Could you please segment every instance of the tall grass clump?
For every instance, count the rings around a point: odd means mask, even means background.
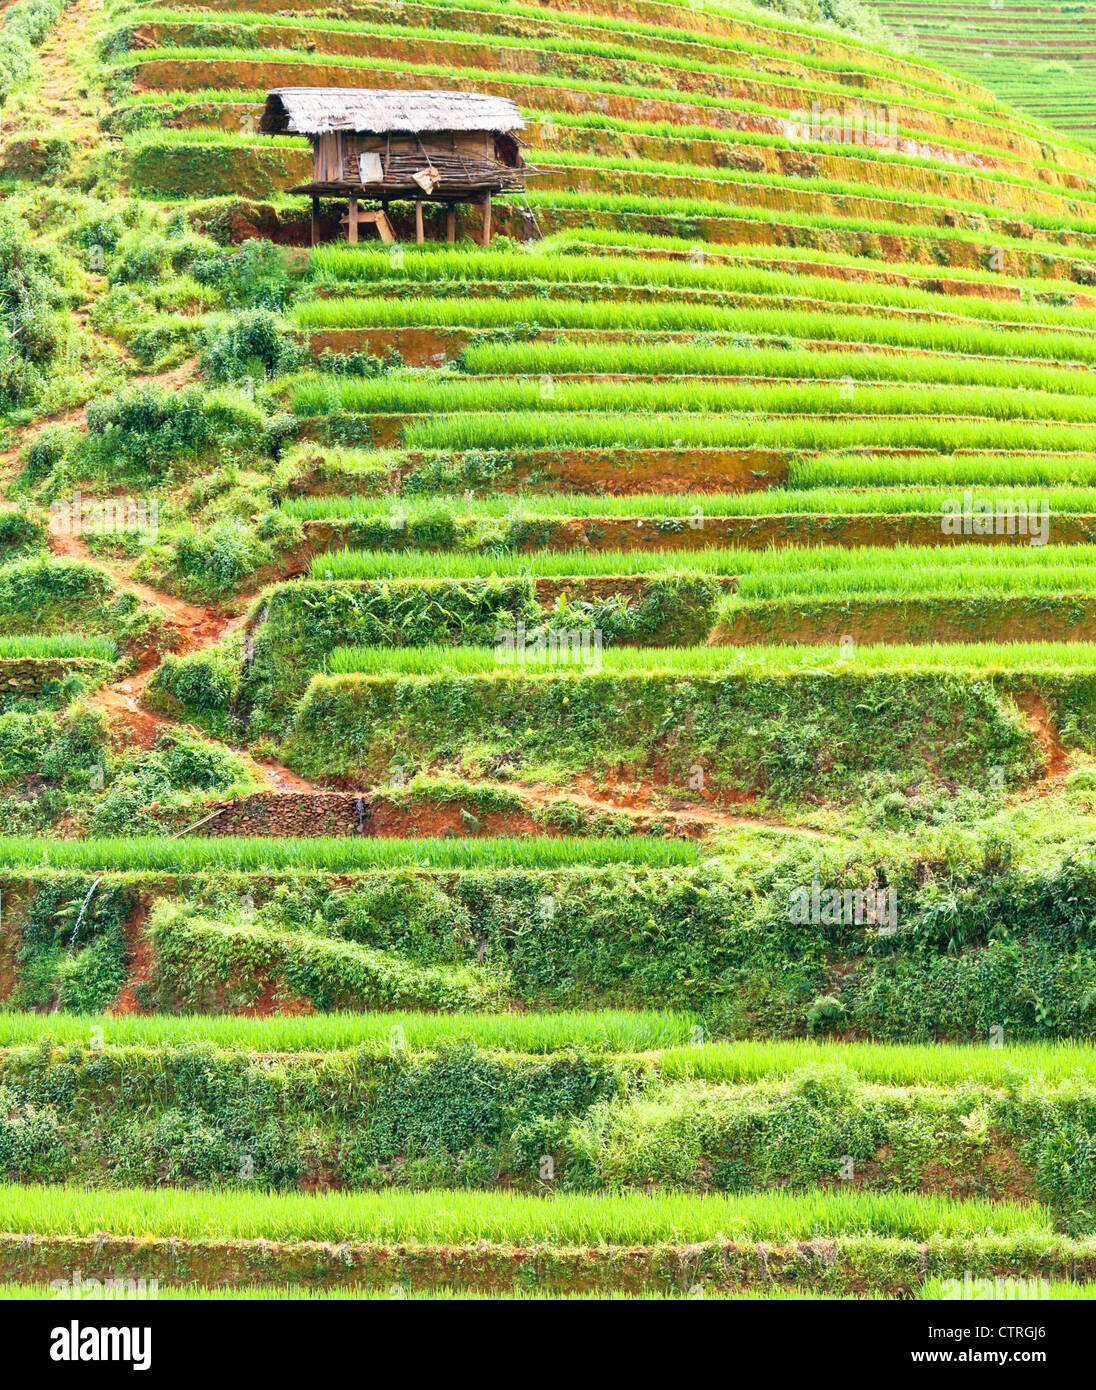
[[[517,279],[564,285],[583,282],[629,286],[715,291],[721,294],[756,295],[776,302],[806,297],[851,306],[865,303],[865,287],[857,282],[805,275],[753,265],[694,264],[680,261],[652,261],[634,257],[568,256],[447,248],[407,248],[402,267],[392,267],[387,251],[330,243],[312,252],[311,267],[316,281],[334,286],[402,281],[412,284],[464,282],[478,286]],[[992,323],[1037,324],[1045,327],[1096,330],[1096,310],[1021,302],[973,299],[967,296],[943,296],[908,286],[872,284],[868,302],[877,307],[937,314],[954,313],[966,319],[982,319]]]

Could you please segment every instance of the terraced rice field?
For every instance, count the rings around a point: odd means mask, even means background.
[[[1066,4],[1036,0],[1020,3],[1004,0],[989,6],[955,3],[951,0],[924,0],[911,7],[884,0],[875,7],[883,20],[905,36],[925,57],[944,64],[982,84],[1022,110],[1089,143],[1096,137],[1096,12],[1090,4]]]
[[[861,9],[815,24],[775,4],[476,0],[154,6],[17,0],[0,17],[1,217],[0,429],[0,1299],[84,1298],[74,1281],[121,1281],[119,1297],[182,1300],[490,1299],[951,1300],[1013,1295],[1084,1304],[1096,1285],[1096,387],[1096,153],[1035,81],[1041,59],[1010,39],[1028,78],[951,48],[960,11]],[[531,174],[525,194],[498,194],[489,246],[478,209],[461,210],[451,244],[435,203],[417,245],[413,204],[390,206],[398,244],[343,242],[332,200],[311,243],[308,142],[255,131],[273,86],[488,92],[518,104]],[[984,33],[1030,22],[990,8]]]

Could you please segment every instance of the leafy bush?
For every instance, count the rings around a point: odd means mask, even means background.
[[[87,461],[112,474],[129,468],[151,477],[163,476],[174,463],[191,463],[214,455],[222,464],[232,457],[253,458],[264,448],[264,414],[253,402],[238,394],[211,394],[196,384],[169,390],[151,382],[121,389],[105,399],[90,401],[87,410],[88,433],[81,446]]]
[[[153,706],[168,711],[185,710],[188,719],[218,737],[231,737],[237,732],[233,726],[242,677],[242,659],[236,642],[182,657],[168,654],[157,669],[148,690],[148,698]]]
[[[45,426],[33,436],[23,450],[23,468],[20,476],[22,482],[30,484],[39,483],[53,472],[55,468],[69,456],[79,436],[77,431],[68,427],[54,424]]]
[[[114,209],[106,211],[92,211],[80,218],[70,233],[70,240],[76,246],[88,251],[99,249],[106,255],[116,251],[120,242],[126,233],[126,225],[119,211]]]
[[[234,307],[261,307],[275,311],[283,309],[288,301],[290,289],[284,258],[272,242],[253,237],[236,249],[219,251],[198,257],[190,267],[192,275],[201,284],[215,287],[222,293],[227,304]]]
[[[201,791],[226,793],[249,782],[249,775],[243,759],[181,728],[161,735],[150,754],[127,767],[113,780],[101,800],[95,805],[89,821],[90,830],[98,834],[116,834],[155,833],[163,825],[158,813],[170,806],[177,792]]]
[[[105,268],[109,278],[114,284],[138,284],[159,279],[171,272],[178,272],[191,268],[193,263],[208,247],[203,239],[193,236],[172,236],[143,227],[126,231],[117,243],[112,255],[107,259]]]
[[[27,226],[10,207],[0,208],[0,392],[0,403],[17,404],[26,401],[41,384],[58,351],[59,339],[54,312],[59,296],[51,255],[37,246]]]
[[[237,315],[226,325],[211,332],[201,356],[201,369],[207,380],[218,384],[233,381],[274,377],[299,365],[303,359],[304,349],[281,328],[277,319],[268,309],[258,308]]]
[[[34,48],[40,45],[54,23],[66,6],[69,0],[19,0],[7,10],[0,30],[0,103],[6,102],[14,90],[29,79],[35,68]]]
[[[241,582],[270,557],[269,548],[263,545],[247,527],[237,522],[225,520],[203,531],[188,530],[179,535],[174,544],[174,569],[185,580],[189,579],[188,592],[196,590],[211,597],[235,590]]]
[[[39,549],[44,546],[46,538],[45,527],[39,522],[34,520],[23,511],[9,509],[0,511],[0,561],[6,562],[25,552]]]

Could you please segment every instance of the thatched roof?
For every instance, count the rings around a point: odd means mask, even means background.
[[[477,93],[305,87],[276,89],[269,91],[259,129],[266,132],[313,135],[335,130],[379,134],[401,132],[477,131],[506,132],[523,129],[526,125],[516,105],[509,100]]]

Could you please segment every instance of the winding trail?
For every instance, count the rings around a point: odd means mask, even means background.
[[[90,49],[88,30],[102,12],[102,0],[74,0],[62,13],[38,50],[39,90],[40,109],[47,119],[63,125],[79,146],[86,148],[100,146],[102,139],[91,96],[87,87],[87,77],[77,61],[77,52],[87,54]]]
[[[99,102],[91,88],[87,63],[92,54],[93,36],[90,31],[103,12],[103,0],[71,0],[36,52],[39,110],[48,123],[60,124],[86,156],[101,150],[104,138],[99,128]],[[240,628],[245,618],[190,604],[133,579],[127,570],[93,555],[80,537],[50,528],[49,547],[52,554],[85,562],[104,572],[118,589],[133,594],[146,607],[163,611],[175,654],[198,653]],[[148,652],[134,673],[89,695],[86,703],[107,713],[115,730],[130,744],[146,750],[164,730],[190,727],[144,708],[139,700],[162,660],[158,652]],[[87,429],[87,404],[38,420],[19,431],[16,446],[0,453],[0,476],[9,476],[22,448],[47,426],[58,425]],[[260,762],[242,750],[234,750],[246,762],[260,786],[272,791],[314,792],[318,788],[279,764]],[[125,365],[130,359],[124,346],[97,333],[88,320],[96,296],[106,285],[98,276],[89,277],[90,298],[73,312],[82,326]],[[155,384],[169,390],[189,382],[196,372],[194,360],[160,373],[130,376],[129,384]],[[0,507],[13,505],[0,497]]]
[[[588,779],[582,777],[572,786],[564,789],[548,788],[541,784],[506,782],[505,789],[518,795],[530,810],[545,810],[557,805],[577,805],[592,813],[628,817],[638,832],[656,824],[673,826],[679,833],[697,837],[746,829],[765,830],[823,840],[840,840],[840,834],[805,826],[791,825],[758,815],[745,815],[725,810],[709,803],[695,803],[674,798],[658,788],[650,796],[639,789],[615,799],[610,791],[592,786]]]
[[[243,614],[234,615],[192,604],[135,580],[124,570],[92,554],[79,536],[50,532],[50,552],[56,556],[88,562],[107,575],[118,589],[135,595],[145,607],[157,607],[165,613],[167,629],[173,634],[173,654],[184,655],[202,651],[241,628],[246,618]],[[151,651],[141,661],[136,672],[89,695],[85,701],[91,708],[103,709],[131,743],[147,750],[162,731],[190,726],[142,707],[139,699],[160,664],[160,654]],[[233,749],[246,763],[260,785],[272,791],[316,792],[317,787],[276,762],[260,762],[243,750]]]

